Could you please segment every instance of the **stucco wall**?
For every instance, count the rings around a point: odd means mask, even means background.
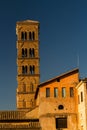
[[[67,118],[67,129],[65,130],[77,130],[77,107],[76,105],[77,101],[77,97],[76,88],[75,88],[78,82],[78,73],[77,73],[61,78],[59,82],[58,81],[54,81],[46,84],[44,86],[40,87],[39,94],[40,98],[39,96],[40,103],[39,101],[39,117],[42,129],[43,130],[53,130],[57,129],[55,127],[55,121],[56,117],[66,116]],[[62,97],[62,87],[66,87],[66,96],[64,97]],[[74,89],[74,96],[72,97],[70,97],[70,87],[73,87]],[[58,97],[54,97],[54,88],[57,87],[58,89]],[[46,97],[46,88],[50,88],[50,97]],[[59,109],[58,107],[59,105],[63,105],[64,108],[63,109]]]
[[[82,82],[77,89],[78,91],[78,99],[79,97],[78,102],[79,100],[78,105],[78,126],[79,130],[83,130],[81,129],[86,130],[87,130],[86,121],[86,106],[87,108],[86,103],[86,86],[84,85],[87,85],[83,82]],[[83,94],[83,101],[81,101],[81,91]]]

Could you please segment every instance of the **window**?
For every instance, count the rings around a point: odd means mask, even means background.
[[[83,92],[81,92],[81,102],[83,102]]]
[[[61,128],[67,128],[67,117],[62,117],[64,118],[56,118],[56,129]]]
[[[22,66],[22,74],[27,74],[27,66]]]
[[[27,32],[21,32],[21,40],[27,40]]]
[[[70,97],[73,97],[74,95],[74,91],[73,87],[70,87]]]
[[[60,82],[60,79],[58,77],[57,82]]]
[[[46,97],[50,97],[50,88],[46,88]]]
[[[29,56],[32,57],[31,47],[29,50]]]
[[[24,40],[24,32],[21,32],[21,40]]]
[[[27,49],[25,47],[25,57],[27,57]]]
[[[34,66],[30,66],[30,74],[35,74],[35,66],[33,65]]]
[[[63,105],[59,105],[58,108],[60,110],[64,109],[64,106]]]
[[[56,88],[58,87],[54,88],[54,97],[58,97],[58,88]]]
[[[25,72],[25,69],[23,65],[22,67],[22,74],[26,73]]]
[[[27,32],[25,32],[25,40],[27,40]]]
[[[27,49],[25,48],[26,49],[22,48],[22,57],[27,57]]]
[[[35,33],[33,32],[29,32],[29,40],[35,40]]]
[[[22,57],[26,56],[25,55],[25,52],[23,48],[22,49]]]
[[[32,49],[32,57],[36,56],[35,55],[35,52],[33,47]]]
[[[34,57],[35,55],[34,48],[30,48],[29,51],[29,55],[30,57]]]
[[[27,66],[25,66],[25,73],[27,73]]]
[[[62,97],[66,97],[66,88],[64,86],[62,89]]]
[[[29,32],[29,40],[32,40],[31,32]]]
[[[35,34],[36,33],[32,32],[32,40],[36,39],[35,38]]]

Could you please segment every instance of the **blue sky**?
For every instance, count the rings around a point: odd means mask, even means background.
[[[16,22],[19,21],[28,20],[26,19],[32,20],[36,20],[40,22],[40,64],[41,82],[45,81],[56,76],[60,75],[60,74],[77,67],[79,66],[80,72],[80,77],[82,78],[87,77],[87,1],[85,0],[13,0],[0,0],[0,110],[3,110],[16,109],[16,93],[17,83],[16,78],[17,74],[16,57]],[[79,63],[78,61],[79,58]]]

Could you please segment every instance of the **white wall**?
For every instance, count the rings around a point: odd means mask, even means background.
[[[80,101],[78,105],[78,126],[79,130],[87,130],[86,121],[86,85],[85,87],[86,83],[81,81],[81,82],[78,88],[77,87],[79,98],[78,100]],[[83,100],[81,103],[81,91],[83,94]]]

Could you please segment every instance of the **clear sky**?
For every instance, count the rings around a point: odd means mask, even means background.
[[[87,0],[0,0],[0,110],[5,110],[16,109],[16,93],[17,83],[16,78],[17,74],[16,57],[16,23],[17,21],[30,20],[36,20],[40,22],[40,64],[41,82],[45,81],[49,79],[57,76],[61,74],[79,66],[80,72],[80,77],[82,78],[87,77]]]

